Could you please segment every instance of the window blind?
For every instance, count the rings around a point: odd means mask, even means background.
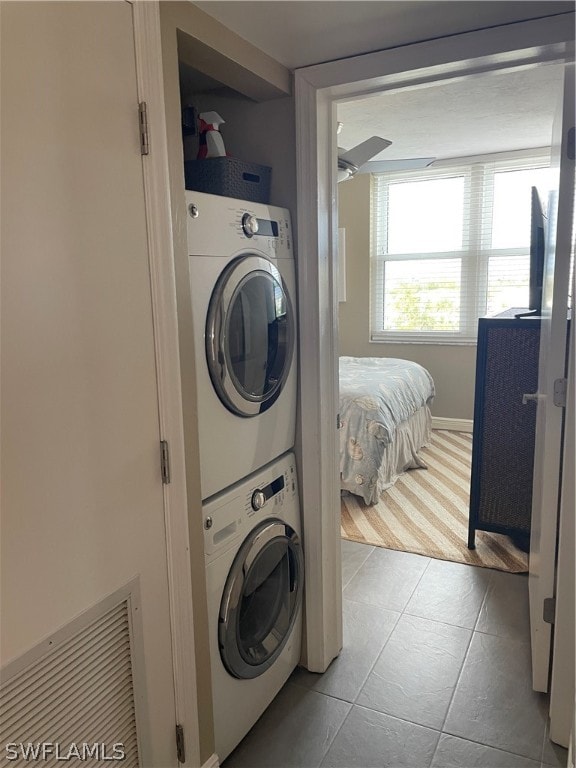
[[[372,182],[371,296],[371,338],[375,341],[454,343],[475,343],[478,317],[492,315],[511,307],[526,308],[528,303],[530,236],[530,188],[537,186],[542,199],[546,202],[551,180],[548,157],[530,157],[490,162],[479,162],[401,173],[374,174]]]

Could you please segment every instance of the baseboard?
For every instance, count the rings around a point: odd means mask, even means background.
[[[219,768],[219,759],[218,757],[215,753],[211,755],[211,757],[203,764],[202,768]]]
[[[432,428],[436,429],[456,431],[472,433],[473,429],[473,421],[468,419],[459,419],[440,417],[436,417],[432,416]]]

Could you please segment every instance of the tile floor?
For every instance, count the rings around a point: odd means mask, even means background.
[[[510,574],[342,541],[344,650],[322,676],[298,668],[267,711],[224,764],[224,768],[375,768],[544,768],[566,766],[567,752],[547,739],[547,697],[531,691],[530,671],[527,576]]]

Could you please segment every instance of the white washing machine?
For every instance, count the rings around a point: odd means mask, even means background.
[[[289,677],[299,660],[301,644],[301,610],[304,571],[295,459],[290,452],[245,480],[213,498],[203,506],[207,592],[216,753],[221,763],[249,731]]]
[[[192,191],[186,191],[190,281],[196,361],[202,498],[206,499],[250,474],[276,457],[293,448],[296,416],[296,327],[295,272],[289,211],[285,209]]]

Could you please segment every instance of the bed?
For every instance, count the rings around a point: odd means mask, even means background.
[[[427,466],[418,456],[418,451],[430,440],[431,420],[430,406],[435,393],[433,379],[427,370],[415,362],[392,358],[370,358],[340,357],[339,364],[340,394],[340,467],[341,489],[362,497],[367,504],[375,504],[383,491],[391,486],[406,469]]]

